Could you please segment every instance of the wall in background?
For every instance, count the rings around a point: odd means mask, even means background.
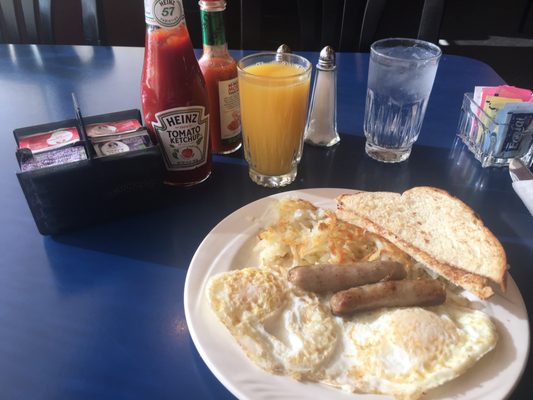
[[[469,56],[488,63],[510,84],[533,88],[533,15],[533,0],[511,0],[503,6],[501,0],[447,0],[440,35],[449,45],[441,47],[445,53]],[[306,48],[301,47],[297,0],[245,0],[256,3],[261,16],[259,30],[263,33],[249,49],[273,49],[282,42],[287,43],[295,50],[319,50],[323,44],[319,41],[321,28],[318,22],[314,28],[317,39],[314,46]],[[117,46],[144,46],[144,0],[104,0],[105,23],[108,43]],[[394,36],[416,36],[417,24],[423,0],[396,0],[388,1],[375,38]],[[80,5],[76,0],[57,0],[54,12],[57,43],[78,44],[83,43]],[[227,0],[226,24],[229,48],[240,48],[241,42],[240,0]],[[189,30],[194,47],[201,47],[201,27],[197,0],[183,0]],[[361,0],[349,0],[352,6],[356,3],[361,12],[353,20],[344,22],[344,28],[354,32],[353,41],[342,42],[345,50],[355,50],[365,2]],[[305,0],[308,7],[317,7],[321,0]],[[330,24],[337,24],[340,31],[340,22],[331,20]]]

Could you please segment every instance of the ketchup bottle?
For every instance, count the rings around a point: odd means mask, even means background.
[[[211,142],[211,148],[214,153],[228,154],[241,147],[242,142],[240,113],[239,92],[237,77],[237,63],[229,54],[225,36],[224,11],[227,3],[223,0],[199,0],[203,39],[203,54],[199,61],[200,67],[204,75],[208,89],[211,120],[210,132]]]
[[[211,174],[211,153],[209,141],[209,128],[210,124],[207,87],[195,56],[185,21],[182,0],[145,0],[146,38],[144,60],[141,82],[141,98],[143,117],[154,142],[159,143],[166,167],[165,184],[187,186],[202,182]]]

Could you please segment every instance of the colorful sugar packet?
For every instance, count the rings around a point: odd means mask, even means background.
[[[505,85],[495,87],[475,87],[471,109],[482,123],[472,135],[479,151],[483,154],[490,154],[491,158],[504,160],[523,156],[531,152],[533,141],[533,95],[531,90]]]

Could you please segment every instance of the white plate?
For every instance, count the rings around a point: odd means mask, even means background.
[[[261,226],[254,220],[262,215],[272,199],[287,196],[305,199],[322,208],[335,208],[335,196],[355,191],[346,189],[307,189],[278,194],[255,201],[234,212],[218,224],[206,237],[197,250],[190,264],[185,284],[184,296],[185,314],[191,336],[201,356],[210,369],[228,390],[241,399],[299,399],[303,398],[330,399],[385,399],[389,397],[374,395],[350,394],[316,383],[302,383],[285,376],[272,375],[260,369],[247,359],[234,339],[210,309],[205,291],[206,285],[210,277],[220,272],[254,265],[250,251],[256,241],[256,234]],[[500,336],[497,347],[466,373],[460,377],[428,393],[423,399],[502,399],[510,394],[518,381],[525,367],[529,349],[529,327],[527,313],[523,300],[515,283],[509,275],[507,292],[504,296],[496,295],[487,302],[478,302],[479,308],[493,318]]]

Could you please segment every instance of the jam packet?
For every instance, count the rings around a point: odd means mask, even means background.
[[[37,154],[43,152],[52,150],[74,144],[80,141],[79,133],[75,127],[69,127],[67,128],[62,128],[55,130],[34,134],[20,138],[18,148],[21,149],[25,148],[30,149],[33,154]]]
[[[58,165],[76,162],[87,159],[86,150],[81,146],[72,146],[70,147],[59,148],[55,150],[33,154],[30,152],[21,151],[17,153],[20,163],[20,167],[22,172]]]
[[[143,128],[135,131],[121,134],[114,134],[106,136],[96,137],[91,137],[91,142],[96,153],[97,157],[109,156],[131,151],[145,149],[153,146],[151,139],[147,130]]]
[[[131,151],[144,149],[153,146],[149,135],[147,131],[137,119],[124,120],[109,122],[104,122],[86,125],[85,129],[98,158],[99,157],[110,156]]]
[[[17,155],[20,165],[22,171],[26,171],[75,162],[87,159],[87,155],[85,149],[81,144],[78,130],[74,127],[69,127],[25,136],[20,138],[18,144]]]
[[[85,128],[88,137],[93,138],[120,134],[128,132],[132,132],[142,128],[140,122],[136,119],[130,119],[128,120],[109,122],[97,123],[86,125]]]

